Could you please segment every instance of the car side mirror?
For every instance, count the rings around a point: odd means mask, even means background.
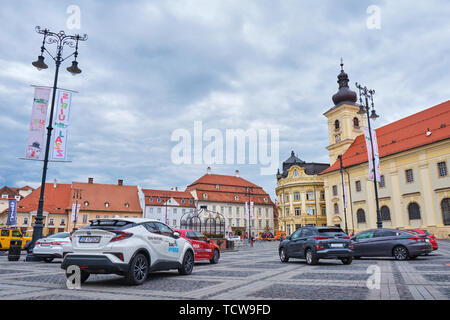
[[[179,238],[180,237],[180,233],[178,232],[174,232],[173,235],[175,238]]]
[[[356,236],[354,236],[350,238],[350,240],[354,241],[358,241],[356,239]]]

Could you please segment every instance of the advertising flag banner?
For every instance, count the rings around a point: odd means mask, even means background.
[[[372,150],[370,136],[368,128],[363,128],[368,156],[369,172],[369,177],[368,179],[372,181],[374,180],[374,171],[372,157],[373,159]],[[373,142],[373,148],[375,157],[376,175],[377,181],[380,181],[381,172],[380,167],[378,148],[375,130],[371,130]]]
[[[254,213],[253,215],[254,206],[254,202],[252,202],[254,201],[250,202],[250,219],[253,219]]]
[[[8,212],[7,225],[17,225],[17,200],[15,199],[10,199],[9,201]]]
[[[69,123],[69,117],[71,102],[72,94],[70,91],[60,90],[59,89],[57,102],[55,107],[54,122],[54,127],[52,139],[52,151],[51,155],[53,160],[66,160],[67,154],[67,138]]]
[[[72,211],[71,220],[72,222],[76,222],[78,219],[78,217],[80,209],[80,204],[73,203],[72,206]]]
[[[248,220],[249,214],[249,209],[248,202],[245,202],[245,219]]]
[[[45,126],[47,113],[47,109],[50,92],[51,88],[46,88],[36,87],[35,89],[33,102],[31,119],[29,129],[25,158],[38,160],[41,158],[42,150],[44,142]]]

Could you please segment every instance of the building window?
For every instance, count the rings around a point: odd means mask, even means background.
[[[300,208],[296,208],[294,209],[295,215],[296,216],[300,216],[301,215],[301,211]]]
[[[385,176],[383,175],[380,176],[379,187],[381,188],[385,188]]]
[[[173,221],[173,226],[176,226],[177,225],[177,221],[175,218]]]
[[[334,206],[334,214],[339,214],[339,207],[337,203],[335,203]]]
[[[54,225],[54,218],[50,218],[49,221],[49,225],[52,226]]]
[[[105,202],[105,207],[109,207],[109,202]]]
[[[326,208],[322,207],[321,211],[322,209],[322,216],[326,216]]]
[[[294,195],[294,200],[299,201],[300,199],[300,193],[299,192],[295,192]]]
[[[306,193],[306,199],[309,200],[314,200],[314,192],[310,192],[312,191]]]
[[[413,202],[408,205],[408,211],[409,219],[412,220],[416,220],[421,219],[420,211],[420,207],[419,206],[416,202]]]
[[[321,200],[325,200],[325,193],[323,192],[320,193],[320,198]]]
[[[236,194],[234,198],[236,201],[239,200],[239,196],[237,195]]]
[[[288,202],[289,202],[289,194],[286,194],[285,197],[285,201]]]
[[[381,209],[381,220],[384,221],[391,221],[390,211],[388,207],[386,206],[382,206]]]
[[[23,225],[28,225],[28,217],[24,217],[23,221]]]
[[[365,212],[362,208],[358,209],[356,214],[357,218],[357,223],[365,223],[366,221]]]
[[[232,225],[232,220],[230,217],[228,220],[228,223],[231,227]]]
[[[355,128],[359,128],[359,119],[356,117],[354,117],[353,120],[353,125]]]
[[[336,134],[338,135],[335,135],[335,141],[336,143],[341,141],[341,139],[340,134]]]
[[[240,214],[240,207],[236,207],[236,215],[239,216]]]
[[[287,208],[285,208],[285,216],[288,217],[289,215],[289,209]]]
[[[438,165],[438,169],[439,175],[440,177],[444,177],[447,176],[447,171],[446,162],[440,162],[436,165]]]
[[[339,130],[340,129],[340,125],[339,120],[335,120],[334,124],[335,130]]]
[[[203,198],[206,199],[208,198],[208,194],[207,193],[203,193]]]
[[[157,200],[157,202],[161,202],[161,198],[158,197]]]
[[[193,202],[193,200],[189,200],[189,204],[192,204]]]
[[[61,225],[65,225],[65,218],[61,218],[60,226]]]
[[[83,215],[83,221],[82,219],[83,223],[87,223],[88,217],[88,215],[86,214]]]
[[[405,169],[406,181],[408,183],[412,183],[414,180],[413,174],[413,170],[411,169],[407,169],[406,171]]]
[[[442,200],[441,204],[442,216],[444,225],[450,225],[450,198],[446,198]]]
[[[332,192],[333,196],[337,196],[337,185],[333,185],[332,188]]]
[[[359,180],[357,181],[355,181],[355,183],[356,191],[359,192],[361,191],[361,181]]]
[[[153,197],[150,197],[148,198],[149,202],[153,202]]]
[[[265,204],[266,203],[268,202],[268,198],[266,196],[264,199]]]
[[[312,216],[316,215],[315,214],[315,208],[311,206],[310,205],[307,209],[307,215]]]
[[[265,208],[265,213],[267,219],[269,216],[269,209],[267,208]]]
[[[86,200],[84,203],[84,207],[85,205],[87,207],[89,204],[88,200],[87,202]]]
[[[161,208],[157,208],[157,213],[160,214],[161,212]]]
[[[218,184],[215,186],[216,190],[219,190],[220,186]]]

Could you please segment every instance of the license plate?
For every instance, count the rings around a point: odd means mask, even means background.
[[[341,243],[332,243],[331,246],[333,248],[341,248],[345,246]]]
[[[429,239],[425,239],[425,242],[430,242]]]
[[[79,243],[99,243],[100,241],[100,237],[98,236],[82,236],[84,237],[79,237]]]

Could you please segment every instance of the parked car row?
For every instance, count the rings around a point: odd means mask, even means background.
[[[136,285],[142,284],[152,271],[177,269],[181,275],[187,275],[192,272],[195,261],[208,260],[213,264],[218,264],[220,256],[220,248],[201,233],[191,230],[174,230],[165,224],[157,220],[138,218],[119,218],[115,219],[99,219],[91,221],[90,224],[70,234],[66,232],[53,235],[37,241],[32,253],[47,262],[51,262],[55,258],[63,258],[61,268],[66,270],[71,266],[78,266],[81,270],[81,282],[85,282],[91,274],[115,274],[124,276],[128,283]],[[67,272],[68,277],[72,274]]]
[[[279,254],[281,262],[288,262],[290,258],[299,258],[306,259],[307,264],[314,265],[321,259],[339,259],[345,264],[350,264],[353,259],[358,259],[362,257],[393,257],[398,260],[413,259],[420,255],[426,255],[436,248],[438,244],[432,245],[431,239],[435,241],[434,237],[425,231],[411,230],[398,230],[381,228],[377,229],[367,230],[354,236],[350,237],[341,229],[336,227],[308,227],[298,228],[291,236],[289,236],[279,244]]]

